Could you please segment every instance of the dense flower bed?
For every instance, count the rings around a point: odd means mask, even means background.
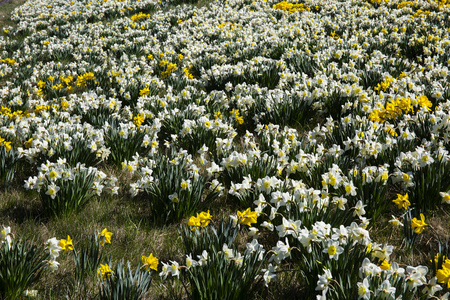
[[[213,1],[204,7],[148,0],[57,1],[29,0],[12,13],[18,27],[6,28],[0,40],[0,178],[5,186],[16,180],[18,168],[26,163],[33,171],[23,188],[37,190],[49,215],[67,215],[82,208],[85,202],[107,190],[117,194],[116,177],[96,169],[107,164],[119,166],[134,176],[128,194],[147,199],[155,224],[173,223],[197,215],[179,230],[185,245],[186,261],[163,263],[160,276],[184,277],[190,284],[191,297],[244,299],[263,283],[270,288],[277,279],[277,268],[288,260],[304,278],[307,296],[322,299],[408,299],[443,295],[450,286],[450,253],[439,253],[431,266],[400,266],[390,259],[394,247],[372,241],[367,227],[395,205],[399,208],[391,223],[404,228],[405,249],[413,249],[415,238],[428,228],[427,219],[438,206],[450,204],[450,144],[449,5],[446,0],[323,1],[309,0],[299,3],[237,0]],[[119,267],[114,271],[104,264],[99,269],[105,300],[119,280],[130,282],[147,272]],[[211,215],[204,211],[225,195],[236,202],[240,208],[236,215],[210,226]],[[0,236],[5,254],[14,244],[6,227]],[[152,255],[141,259],[146,269],[161,270]],[[250,241],[243,249],[234,242],[237,234],[249,234]],[[48,243],[47,249],[60,251],[66,240]],[[45,259],[50,270],[56,268],[54,253]],[[140,293],[151,285],[146,276]],[[216,266],[224,272],[219,281]],[[100,248],[94,237],[90,246]],[[271,245],[268,236],[277,237]]]

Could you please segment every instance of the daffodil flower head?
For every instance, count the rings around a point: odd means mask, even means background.
[[[383,260],[380,265],[379,265],[382,270],[387,270],[391,268],[391,266],[387,260]]]
[[[101,244],[104,245],[105,243],[110,244],[111,244],[111,237],[113,233],[107,231],[107,228],[105,228],[99,233],[98,238],[99,239],[100,239]]]
[[[201,213],[197,215],[197,217],[199,220],[202,227],[206,227],[209,224],[212,217],[210,214],[209,210],[206,212],[201,212]]]
[[[239,223],[244,225],[251,226],[251,224],[256,223],[257,223],[257,215],[256,211],[251,211],[250,207],[249,209],[248,207],[245,211],[241,212],[239,211],[237,212],[238,220]]]
[[[403,226],[403,225],[399,219],[392,215],[392,219],[388,222],[390,223],[394,226],[396,227],[400,227]]]
[[[206,212],[202,212],[199,214],[198,212],[197,215],[195,217],[193,216],[189,219],[188,224],[191,228],[192,231],[199,228],[200,227],[205,227],[209,224],[212,217],[210,214],[209,210]]]
[[[436,275],[438,283],[443,283],[447,285],[447,288],[450,288],[450,259],[446,259],[442,266],[442,267],[443,268],[438,270]]]
[[[200,226],[200,220],[198,218],[198,213],[197,216],[191,216],[188,222],[188,224],[191,228],[191,231],[193,231],[199,228]]]
[[[393,200],[392,202],[397,205],[398,209],[403,209],[401,208],[407,209],[411,204],[408,198],[408,193],[406,193],[406,194],[402,196],[401,194],[397,194],[397,199]]]
[[[102,280],[106,280],[107,279],[112,275],[114,274],[114,273],[107,264],[103,265],[104,264],[100,264],[100,268],[97,271],[98,275],[101,276],[102,276]]]
[[[417,218],[413,218],[411,222],[411,228],[415,230],[413,231],[417,234],[420,234],[423,230],[428,224],[425,223],[425,218],[423,214],[421,212],[420,216],[421,218],[419,221]]]
[[[65,253],[70,250],[74,250],[73,245],[72,239],[71,239],[69,235],[67,237],[67,241],[66,239],[62,239],[60,240],[58,245],[63,249]]]
[[[154,257],[152,253],[150,253],[150,254],[148,257],[144,256],[141,257],[141,260],[144,268],[150,272],[151,268],[152,269],[156,271],[159,264],[159,262],[158,258]]]

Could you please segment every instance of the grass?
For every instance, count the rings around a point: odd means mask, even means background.
[[[14,26],[15,24],[12,20],[11,22],[10,15],[11,13],[16,7],[21,5],[27,1],[25,0],[2,0],[4,1],[0,1],[0,26],[1,32],[0,34],[4,34],[3,29],[8,26]]]

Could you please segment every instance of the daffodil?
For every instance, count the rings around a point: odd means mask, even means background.
[[[416,230],[413,231],[418,234],[420,234],[423,230],[428,224],[425,223],[425,218],[423,214],[420,214],[421,220],[416,219],[418,218],[413,218],[411,222],[411,228]]]
[[[192,227],[191,228],[192,231],[200,227],[200,221],[197,216],[193,216],[189,218],[188,225]]]
[[[150,254],[148,257],[144,256],[141,257],[141,260],[144,268],[150,272],[150,269],[157,271],[157,268],[159,264],[159,262],[158,258],[154,257],[152,253],[150,253]]]
[[[100,268],[97,271],[98,275],[101,275],[103,280],[105,280],[110,277],[110,276],[114,274],[114,273],[107,264],[103,265],[104,264],[100,264]]]
[[[238,218],[238,222],[241,224],[251,226],[251,224],[256,223],[257,223],[257,215],[256,211],[251,211],[250,207],[249,209],[248,207],[246,210],[242,212],[238,211],[237,214]]]
[[[209,212],[209,210],[206,212],[202,212],[199,214],[198,212],[197,215],[195,217],[193,216],[189,219],[188,224],[188,225],[192,227],[191,230],[194,230],[200,227],[205,227],[209,224],[212,217]]]
[[[442,203],[450,204],[450,193],[448,192],[440,192],[440,196],[442,197]]]
[[[443,283],[447,285],[447,288],[450,288],[450,259],[446,259],[441,269],[438,270],[436,275],[438,282],[439,283]]]
[[[72,239],[71,239],[69,235],[67,236],[67,240],[65,239],[61,239],[58,245],[63,249],[65,253],[70,250],[74,250],[73,245]]]
[[[111,244],[111,237],[113,233],[107,231],[107,228],[105,228],[99,233],[98,237],[100,240],[102,245],[106,244],[104,243]]]
[[[400,220],[396,218],[396,217],[392,215],[392,219],[388,222],[390,223],[396,227],[400,227],[403,226],[403,225]]]
[[[387,260],[383,260],[381,264],[379,265],[382,270],[387,270],[391,268],[391,266]]]
[[[202,227],[206,227],[209,224],[212,217],[209,212],[209,210],[206,212],[202,212],[197,216],[199,219],[200,223]]]
[[[392,202],[398,206],[398,209],[403,209],[401,208],[407,209],[411,204],[409,200],[408,199],[408,193],[406,193],[403,197],[401,194],[397,194],[397,199],[393,200]]]

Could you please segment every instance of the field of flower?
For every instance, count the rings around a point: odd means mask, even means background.
[[[0,299],[40,298],[44,299],[448,299],[450,286],[450,38],[450,4],[445,0],[303,0],[294,2],[258,0],[27,0],[11,10],[9,23],[0,20],[0,280]]]

